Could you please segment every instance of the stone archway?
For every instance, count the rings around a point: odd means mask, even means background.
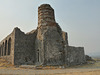
[[[2,50],[2,56],[4,56],[4,43],[3,41]]]
[[[7,51],[7,41],[6,39],[5,46],[4,55],[6,55]]]
[[[8,43],[8,55],[10,55],[11,49],[11,38],[9,38]]]
[[[1,46],[1,57],[3,54],[2,55],[3,50],[2,45]]]

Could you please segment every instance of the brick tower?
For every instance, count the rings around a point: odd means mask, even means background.
[[[38,27],[40,27],[42,25],[48,25],[52,23],[55,23],[55,19],[54,10],[49,4],[44,4],[38,7]]]

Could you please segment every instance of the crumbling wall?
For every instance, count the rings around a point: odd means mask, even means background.
[[[67,32],[62,31],[62,35],[65,45],[68,46],[68,36]]]
[[[63,55],[64,51],[64,47],[63,49],[64,45],[63,42],[64,42],[62,37],[62,33],[61,35],[62,31],[60,29],[58,32],[58,26],[40,26],[42,27],[38,29],[37,38],[35,42],[35,45],[36,49],[34,50],[39,50],[40,54],[39,52],[39,61],[36,61],[41,64],[41,63],[45,65],[63,65],[64,63],[64,59],[63,61],[64,57],[64,53]],[[38,60],[38,55],[37,58]]]
[[[37,37],[35,43],[36,56],[36,60],[37,64],[50,65],[62,65],[63,63],[63,57],[64,47],[63,49],[64,45],[64,41],[62,37],[62,31],[60,27],[55,21],[54,9],[48,4],[45,4],[41,5],[38,9],[38,22]]]
[[[6,60],[7,61],[12,62],[10,63],[14,64],[14,50],[15,36],[15,31],[13,30],[14,31],[10,34],[0,42],[0,57]]]
[[[55,22],[55,20],[54,9],[48,4],[44,4],[39,7],[38,8],[38,27],[40,27],[42,25],[47,25],[47,23],[53,22],[51,23]]]
[[[74,65],[77,65],[85,63],[85,58],[84,47],[77,47],[69,46],[65,49],[67,49],[65,52],[65,57],[66,55],[65,62],[68,66]]]
[[[16,28],[15,35],[15,45],[14,58],[14,64],[17,65],[26,64],[30,64],[30,65],[35,63],[35,58],[34,60],[35,55],[34,44],[35,36],[35,32],[30,34],[25,34],[21,31],[19,30],[21,29]]]

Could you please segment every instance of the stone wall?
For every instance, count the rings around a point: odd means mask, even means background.
[[[38,9],[38,24],[37,35],[35,43],[36,56],[36,60],[37,64],[50,65],[61,65],[64,63],[63,56],[64,58],[63,54],[64,50],[63,46],[64,48],[64,43],[65,43],[63,38],[62,37],[62,36],[66,37],[67,36],[62,35],[62,31],[60,27],[55,21],[54,9],[49,5],[48,4],[45,4],[41,5]]]
[[[66,51],[65,52],[65,63],[69,66],[73,65],[77,65],[85,63],[85,58],[84,47],[78,47],[68,46]]]
[[[65,45],[68,46],[68,33],[63,31],[62,30],[62,35],[64,42]]]
[[[14,31],[10,34],[0,42],[0,57],[6,60],[7,61],[12,62],[10,63],[14,64],[14,50],[15,36],[15,30],[12,30]]]
[[[35,42],[35,47],[36,47],[35,51],[36,49],[38,53],[39,50],[39,58],[37,54],[37,59],[40,59],[36,61],[38,62],[38,63],[46,65],[63,65],[64,63],[64,59],[63,61],[64,56],[63,51],[64,53],[64,44],[63,43],[64,41],[62,37],[62,31],[59,27],[58,25],[54,26],[49,25],[51,26],[43,26],[45,25],[41,26],[38,30],[37,34],[37,38]]]
[[[21,31],[19,30],[21,29],[16,28],[15,35],[15,45],[14,58],[14,64],[17,65],[26,64],[30,64],[30,65],[35,63],[35,53],[34,46],[35,48],[34,44],[35,46],[34,42],[36,34],[35,35],[36,32],[26,34]]]

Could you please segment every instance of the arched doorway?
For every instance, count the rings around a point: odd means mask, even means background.
[[[2,56],[4,56],[4,43],[3,41],[2,50]]]
[[[11,38],[9,38],[8,43],[8,55],[10,55],[11,49]]]
[[[6,55],[7,51],[7,41],[6,39],[5,46],[4,55]]]
[[[3,54],[2,55],[3,50],[2,45],[1,46],[1,57]]]
[[[37,51],[37,62],[39,62],[39,48]]]

